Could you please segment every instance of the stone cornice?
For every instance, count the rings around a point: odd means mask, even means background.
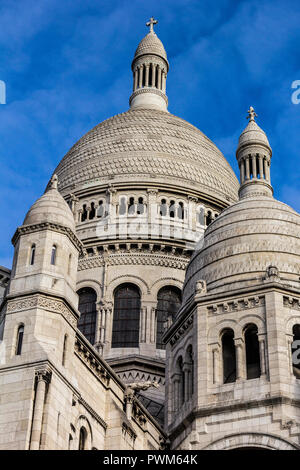
[[[208,407],[201,407],[194,409],[183,419],[181,423],[172,429],[172,426],[169,426],[169,431],[168,435],[169,439],[173,440],[181,434],[195,419],[223,413],[231,413],[236,411],[252,409],[258,407],[271,407],[281,405],[288,405],[300,408],[300,400],[295,399],[285,396],[277,396],[259,399],[246,401],[231,402],[227,404],[219,406],[215,403]]]
[[[80,395],[78,398],[78,403],[82,405],[93,417],[102,427],[106,430],[108,426],[107,424],[94,410]]]
[[[70,228],[64,226],[59,224],[55,224],[50,222],[45,222],[31,225],[26,225],[18,227],[12,239],[12,244],[15,246],[21,235],[29,234],[30,233],[39,232],[45,230],[50,230],[67,235],[79,252],[81,252],[82,248],[82,243]]]

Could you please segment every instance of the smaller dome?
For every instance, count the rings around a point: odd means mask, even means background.
[[[49,188],[32,206],[27,213],[23,223],[23,225],[32,225],[47,222],[58,224],[71,229],[75,233],[75,223],[73,215],[68,205],[57,189],[57,176],[53,175]]]
[[[162,43],[154,31],[150,31],[141,41],[138,46],[135,53],[134,60],[143,55],[148,54],[152,54],[157,55],[161,57],[167,61],[167,55],[164,47]]]
[[[257,124],[254,120],[250,120],[250,121],[245,129],[240,136],[238,146],[238,150],[243,146],[253,144],[257,145],[258,144],[262,144],[270,148],[270,145],[267,137],[265,133]]]

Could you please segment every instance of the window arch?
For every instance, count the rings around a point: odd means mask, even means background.
[[[157,303],[156,326],[156,349],[165,349],[162,339],[164,331],[166,326],[172,324],[176,314],[180,307],[181,303],[181,292],[179,288],[172,286],[165,286],[159,290],[157,297]]]
[[[35,260],[35,256],[36,246],[35,244],[32,244],[30,252],[30,265],[34,265]]]
[[[234,333],[232,329],[227,329],[223,331],[222,338],[222,347],[223,369],[223,383],[230,383],[236,381],[236,356],[234,340]]]
[[[97,314],[96,305],[97,296],[95,291],[92,288],[86,287],[80,289],[77,293],[79,296],[79,302],[78,309],[80,312],[80,317],[78,323],[78,328],[90,342],[93,345],[95,341],[96,321]]]
[[[82,426],[80,429],[79,434],[79,445],[78,450],[86,450],[87,432],[85,428],[85,427]]]
[[[56,245],[54,245],[52,246],[51,255],[51,265],[55,265],[56,263],[57,248]]]
[[[66,333],[64,336],[63,348],[62,361],[62,365],[65,366],[66,358],[67,346],[67,342],[68,336]]]
[[[112,341],[112,347],[118,348],[119,347],[139,347],[139,335],[140,313],[141,302],[139,289],[135,284],[121,284],[115,291],[114,296],[114,311],[113,318]]]
[[[252,324],[245,327],[244,333],[246,354],[247,379],[251,379],[260,377],[261,372],[260,365],[259,340],[258,342],[258,330],[256,325]]]
[[[16,347],[15,354],[17,355],[21,355],[23,342],[24,332],[24,325],[22,324],[20,325],[19,326],[17,332],[16,343]]]
[[[291,346],[292,350],[291,352],[292,354],[292,359],[293,373],[295,377],[300,378],[300,371],[299,354],[297,351],[299,350],[300,341],[300,324],[295,324],[293,327],[293,342]],[[297,340],[299,343],[296,343]]]

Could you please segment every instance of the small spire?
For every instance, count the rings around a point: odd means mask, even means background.
[[[157,24],[158,22],[159,21],[155,20],[152,16],[149,21],[146,23],[147,24],[145,25],[150,27],[150,31],[148,32],[153,33],[154,33],[154,29],[153,28],[154,24]]]
[[[49,190],[50,189],[56,189],[57,191],[58,185],[58,178],[56,174],[54,174],[51,179],[50,184]]]
[[[249,119],[249,122],[254,121],[255,123],[255,117],[257,117],[257,114],[256,114],[254,109],[251,105],[248,111],[247,110],[248,114],[247,119]]]

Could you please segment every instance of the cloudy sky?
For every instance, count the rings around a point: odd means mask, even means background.
[[[246,112],[250,105],[254,106],[258,116],[257,122],[266,131],[273,150],[271,173],[276,197],[300,211],[300,132],[300,104],[292,104],[292,83],[300,78],[300,0],[214,0],[97,0],[0,0],[0,79],[6,83],[7,93],[6,104],[0,105],[1,212],[0,235],[0,264],[10,267],[13,252],[10,240],[17,226],[21,224],[28,208],[43,192],[53,170],[70,147],[87,131],[102,120],[127,109],[132,86],[130,65],[137,44],[147,32],[145,23],[151,15],[160,20],[155,30],[165,46],[170,64],[167,86],[170,111],[200,128],[221,150],[237,172],[235,153],[238,137],[246,124]]]

